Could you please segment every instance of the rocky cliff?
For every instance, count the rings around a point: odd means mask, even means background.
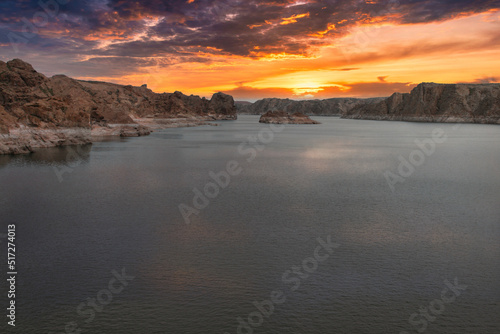
[[[458,122],[477,123],[500,124],[500,84],[448,84],[422,83],[416,87],[409,93],[395,93],[387,99],[377,103],[358,106],[343,114],[342,118],[383,120],[434,122]]]
[[[268,98],[257,101],[252,104],[240,102],[236,104],[239,113],[244,114],[249,114],[260,115],[268,111],[284,111],[290,113],[296,113],[296,112],[308,115],[325,116],[339,116],[357,106],[381,101],[385,98],[372,98],[368,99],[348,98],[335,98],[320,100],[305,100],[301,101],[286,99]]]
[[[212,120],[236,120],[236,108],[232,97],[222,93],[214,94],[211,100],[194,96],[187,96],[179,92],[156,94],[145,86],[140,87],[126,86],[102,82],[79,81],[63,75],[57,75],[49,78],[38,72],[29,64],[17,58],[6,63],[0,60],[0,154],[10,153],[14,154],[31,152],[33,148],[88,143],[92,141],[92,137],[107,135],[136,136],[149,134],[151,130],[145,125],[153,125],[154,128],[195,125]]]
[[[290,114],[286,112],[282,111],[269,111],[260,117],[259,123],[278,124],[322,124],[309,118],[309,116],[297,112],[297,113]]]

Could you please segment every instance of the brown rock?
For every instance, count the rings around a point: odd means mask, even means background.
[[[133,137],[146,136],[150,134],[151,130],[150,129],[146,127],[141,125],[136,125],[138,126],[126,126],[122,127],[120,134],[121,137]]]
[[[265,98],[254,103],[244,102],[235,102],[239,114],[249,114],[260,115],[270,110],[282,110],[289,113],[299,112],[311,116],[315,115],[320,116],[339,116],[357,106],[365,104],[375,103],[384,100],[384,98],[370,98],[366,99],[354,98],[335,98],[319,100],[297,100],[273,98]]]
[[[407,94],[395,93],[390,97],[378,103],[356,107],[343,115],[344,118],[386,120],[432,122],[450,122],[481,123],[500,124],[500,84],[446,84],[422,83]]]
[[[215,94],[211,101],[194,95],[186,96],[180,92],[159,94],[153,92],[144,85],[140,87],[127,86],[95,81],[79,81],[63,75],[58,75],[48,78],[38,72],[29,64],[15,58],[7,63],[0,61],[0,134],[5,134],[0,139],[2,146],[0,153],[12,153],[30,151],[22,147],[26,142],[31,147],[49,145],[53,146],[72,142],[71,137],[72,132],[64,129],[85,129],[100,134],[122,136],[140,136],[149,134],[151,130],[137,124],[134,119],[148,118],[153,119],[177,119],[180,114],[185,118],[195,118],[196,122],[182,122],[178,124],[204,124],[203,121],[219,119],[236,119],[236,111],[232,97],[221,93]],[[32,129],[50,129],[58,133],[65,133],[60,141],[55,138],[55,133],[46,141],[41,133],[33,134]],[[26,135],[12,135],[11,130],[28,131]],[[76,139],[76,142],[86,142],[88,139]],[[167,126],[176,126],[172,121]],[[118,123],[119,127],[109,127]],[[102,132],[96,128],[101,126]]]
[[[220,92],[213,95],[210,101],[209,105],[211,114],[218,116],[223,119],[237,119],[236,108],[234,100],[232,96]]]
[[[260,123],[277,124],[322,124],[309,118],[310,117],[301,113],[295,113],[291,115],[286,112],[282,111],[269,111],[261,116],[259,121]]]

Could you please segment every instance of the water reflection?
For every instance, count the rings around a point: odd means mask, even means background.
[[[0,169],[9,165],[16,166],[37,166],[72,167],[86,163],[88,163],[92,147],[92,143],[87,145],[64,146],[60,147],[48,148],[39,149],[31,154],[23,155],[0,155]]]
[[[237,333],[237,319],[257,310],[252,302],[268,299],[272,290],[286,288],[281,275],[313,254],[319,236],[331,235],[341,246],[336,254],[300,283],[299,287],[255,333],[398,333],[408,327],[408,316],[440,295],[444,279],[456,278],[472,287],[427,332],[454,333],[491,333],[497,326],[499,279],[499,217],[500,153],[492,143],[500,140],[497,128],[466,126],[439,148],[394,194],[383,176],[385,170],[397,171],[399,154],[407,158],[415,147],[414,138],[427,139],[436,125],[330,119],[321,119],[322,127],[288,127],[251,162],[238,152],[239,144],[262,129],[257,116],[242,116],[240,120],[214,128],[171,129],[144,137],[94,143],[89,160],[90,146],[81,149],[78,157],[68,148],[47,149],[25,157],[0,157],[0,215],[5,222],[19,222],[20,264],[25,276],[21,309],[26,313],[22,325],[25,333],[64,331],[66,321],[80,320],[74,308],[107,286],[110,270],[124,268],[137,278],[86,330],[93,333],[216,333]],[[191,225],[186,225],[177,205],[183,203],[193,206],[194,190],[214,181],[208,173],[222,171],[230,159],[239,161],[243,169],[198,215],[191,215]],[[62,172],[79,162],[85,164],[57,183],[53,165]],[[16,168],[15,164],[26,164],[29,168]]]

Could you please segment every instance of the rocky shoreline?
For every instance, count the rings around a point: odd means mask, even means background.
[[[35,149],[69,145],[84,145],[92,142],[92,135],[90,129],[78,128],[43,129],[21,127],[19,128],[13,129],[7,134],[0,134],[0,154],[26,154],[34,152]]]
[[[29,64],[19,59],[15,59],[6,63],[0,60],[0,154],[27,154],[39,148],[43,148],[68,145],[81,145],[88,144],[101,138],[110,136],[133,137],[149,135],[153,131],[168,128],[207,125],[212,121],[237,119],[236,108],[232,97],[222,93],[215,93],[210,100],[196,96],[188,96],[179,92],[158,94],[153,92],[144,85],[140,87],[126,86],[104,82],[76,80],[63,75],[58,75],[48,78],[38,72]]]
[[[6,63],[0,60],[0,154],[27,154],[39,148],[69,145],[85,145],[107,136],[135,137],[148,135],[153,131],[169,128],[210,125],[213,120],[237,120],[236,106],[233,97],[222,93],[215,93],[210,100],[196,96],[188,96],[179,92],[158,94],[148,89],[146,85],[139,87],[127,86],[104,82],[76,80],[63,75],[56,75],[49,78],[38,72],[29,64],[19,59],[15,59]],[[253,104],[241,103],[240,110],[252,113],[263,110],[283,110],[266,112],[260,119],[259,123],[284,124],[319,124],[305,114],[322,114],[337,115],[341,112],[343,118],[374,120],[494,124],[500,124],[500,84],[447,84],[421,83],[409,93],[395,93],[386,99],[334,99],[310,101],[296,101],[280,99],[264,99]],[[285,109],[276,109],[279,105]]]
[[[9,154],[14,155],[34,153],[37,149],[63,146],[78,145],[87,145],[107,137],[134,137],[147,136],[156,131],[171,128],[204,126],[203,125],[217,126],[212,117],[192,117],[190,118],[154,119],[134,119],[138,124],[110,124],[107,126],[94,126],[90,129],[86,128],[65,128],[43,129],[24,127],[12,129],[7,133],[0,134],[0,154]]]
[[[275,111],[279,111],[280,110],[291,114],[296,113],[305,114],[311,116],[339,116],[357,106],[367,104],[379,102],[386,98],[368,98],[364,99],[358,98],[334,98],[319,100],[297,100],[273,98],[266,98],[253,103],[241,101],[235,103],[239,114],[261,115],[270,110]]]
[[[387,121],[395,121],[410,122],[433,123],[458,123],[481,124],[500,124],[500,117],[466,117],[444,116],[437,117],[435,116],[430,116],[426,117],[422,116],[411,116],[401,115],[397,116],[387,115],[347,115],[340,117],[346,119],[368,120]]]
[[[396,93],[384,100],[377,103],[362,105],[356,107],[343,114],[341,118],[355,119],[423,122],[456,123],[500,124],[500,84],[449,84],[421,83],[409,93]]]

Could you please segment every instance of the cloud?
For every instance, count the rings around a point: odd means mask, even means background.
[[[339,97],[355,97],[359,98],[380,97],[384,97],[389,96],[396,92],[407,93],[411,91],[418,84],[395,82],[382,82],[349,83],[343,82],[334,83],[309,91],[305,90],[298,95],[293,89],[279,88],[254,88],[246,86],[241,86],[231,90],[226,90],[225,93],[232,95],[238,100],[249,100],[254,101],[258,99],[276,97],[284,98],[307,99],[325,99]]]
[[[482,78],[476,79],[473,83],[483,84],[492,83],[498,83],[500,82],[500,78],[496,77],[484,77]]]
[[[365,63],[370,63],[395,60],[406,58],[414,58],[433,55],[444,55],[449,56],[463,53],[478,52],[484,50],[491,50],[493,45],[500,45],[500,30],[486,30],[481,32],[481,36],[459,36],[453,35],[451,41],[449,36],[445,36],[441,39],[430,40],[427,38],[409,38],[404,36],[396,42],[391,40],[385,41],[385,45],[376,45],[377,49],[370,48],[371,44],[365,48],[349,44],[339,46],[340,51],[349,61],[349,63],[358,65]]]
[[[117,0],[90,0],[86,1],[72,1],[59,7],[58,13],[38,34],[46,38],[80,41],[99,40],[108,42],[86,50],[90,53],[123,56],[129,53],[135,57],[150,57],[202,52],[258,58],[274,54],[284,54],[310,56],[318,47],[331,44],[332,40],[348,33],[349,29],[361,23],[388,22],[408,24],[440,21],[463,15],[469,15],[499,7],[498,1],[481,0],[477,1],[455,0],[442,1],[414,0],[349,1],[345,0],[331,1],[255,0],[244,1],[222,0],[201,0],[197,1],[175,0],[166,1],[156,0],[131,1]],[[7,0],[2,3],[0,21],[12,31],[21,32],[25,23],[22,19],[32,20],[35,14],[44,12],[38,0],[13,1]]]
[[[58,15],[52,17],[31,36],[26,44],[15,44],[19,51],[15,53],[8,36],[13,33],[22,36],[27,24],[45,10],[39,4],[49,0],[5,0],[0,3],[0,54],[3,59],[22,58],[32,63],[40,71],[49,75],[63,73],[78,77],[118,80],[136,80],[151,67],[157,67],[161,75],[162,89],[194,87],[196,93],[209,94],[209,90],[236,86],[236,80],[246,80],[247,86],[242,85],[231,91],[242,96],[306,96],[386,96],[397,90],[407,90],[412,79],[402,74],[406,64],[400,64],[398,69],[381,68],[373,69],[377,64],[393,64],[403,59],[418,59],[484,52],[494,54],[500,44],[499,24],[497,17],[483,26],[489,28],[481,31],[470,26],[451,31],[430,23],[457,22],[456,18],[486,12],[500,7],[500,0],[467,1],[463,0],[379,0],[375,1],[333,0],[249,0],[245,1],[225,0],[145,0],[139,1],[105,0],[70,1],[58,7]],[[383,32],[379,35],[368,35],[369,43],[364,44],[352,37],[355,32],[365,28]],[[470,79],[497,76],[496,71],[479,69]],[[432,35],[408,34],[412,27],[423,31],[425,26],[433,26]],[[324,84],[331,79],[321,80],[316,78],[321,75],[331,76],[342,83]],[[402,28],[404,33],[386,36],[387,29]],[[296,72],[296,82],[279,81],[279,76],[292,78],[292,72]],[[307,87],[298,89],[276,88],[261,88],[268,86],[278,87],[281,83],[285,87]],[[386,82],[389,74],[391,78],[402,83]],[[270,66],[262,65],[268,59]],[[473,65],[480,67],[480,60]],[[464,67],[472,63],[464,61]],[[243,78],[234,79],[235,74]],[[358,85],[354,81],[366,82]]]
[[[243,86],[234,89],[223,91],[224,93],[232,95],[236,100],[246,100],[253,101],[264,98],[283,97],[289,97],[295,94],[292,89],[282,88],[266,88],[262,89]]]
[[[384,97],[389,96],[396,92],[403,93],[409,93],[417,84],[406,82],[377,82],[346,83],[333,83],[343,88],[337,86],[323,87],[323,90],[315,96],[325,98],[337,96],[350,97]]]

